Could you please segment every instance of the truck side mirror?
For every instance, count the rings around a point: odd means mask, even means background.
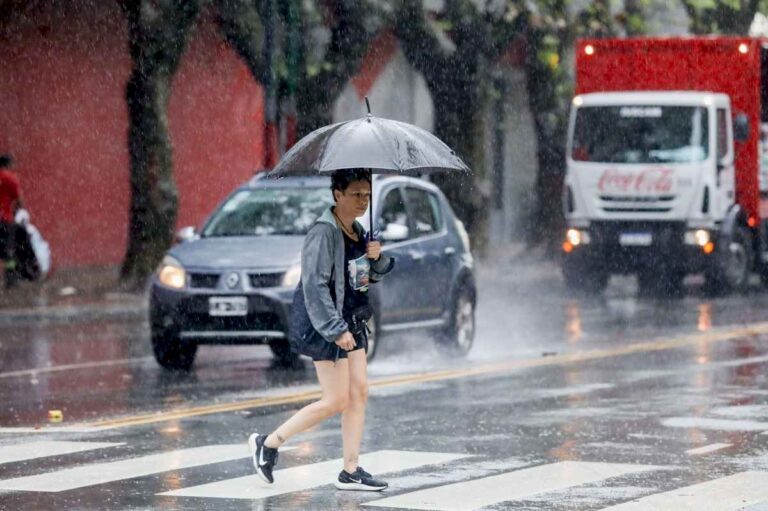
[[[749,117],[745,114],[742,113],[735,116],[733,123],[733,130],[734,140],[739,142],[743,142],[748,139],[750,134],[749,131]]]

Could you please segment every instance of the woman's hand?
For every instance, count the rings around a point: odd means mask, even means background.
[[[367,244],[366,249],[366,257],[371,260],[375,261],[379,259],[381,254],[381,243],[378,241],[372,241]]]
[[[349,351],[355,348],[355,341],[353,335],[349,331],[345,331],[335,342],[338,346],[346,351]]]

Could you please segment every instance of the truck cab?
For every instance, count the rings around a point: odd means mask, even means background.
[[[720,83],[707,83],[711,76],[696,57],[696,52],[734,64],[745,55],[737,40],[710,41],[641,39],[637,40],[582,42],[577,51],[577,95],[573,98],[568,133],[563,205],[567,228],[563,245],[563,271],[567,287],[585,291],[601,291],[613,273],[635,273],[642,289],[679,291],[686,273],[704,273],[709,289],[720,292],[744,289],[752,270],[762,270],[765,232],[759,219],[758,172],[758,150],[760,95],[751,101],[739,96],[740,108],[734,108],[732,96],[721,89],[738,89],[740,80],[753,79],[754,72],[748,77],[722,78]],[[681,61],[688,71],[658,75],[668,63],[663,59],[687,49],[692,62]],[[627,67],[634,52],[645,56],[636,67],[622,74],[621,66]],[[760,53],[761,45],[747,47]],[[758,113],[750,119],[745,110]],[[766,64],[763,58],[756,60],[758,66]],[[664,65],[653,63],[656,56]],[[733,45],[733,53],[724,52]]]

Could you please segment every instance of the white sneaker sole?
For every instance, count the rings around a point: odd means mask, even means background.
[[[272,484],[263,473],[258,463],[257,454],[257,447],[256,440],[258,436],[258,433],[254,433],[249,436],[248,441],[252,461],[255,470],[260,479],[261,479],[268,484]]]
[[[344,483],[337,481],[335,483],[335,487],[340,490],[363,491],[381,491],[387,489],[388,486],[372,486],[366,485],[359,483]]]

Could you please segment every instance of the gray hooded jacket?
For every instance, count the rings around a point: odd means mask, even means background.
[[[342,316],[344,298],[346,273],[344,261],[345,252],[343,234],[335,219],[330,207],[321,216],[310,230],[304,241],[301,258],[302,282],[305,306],[312,326],[327,342],[334,343],[349,327]],[[371,261],[371,269],[369,278],[371,283],[380,281],[394,266],[394,259],[382,253],[378,261]],[[363,227],[355,220],[353,227],[361,239],[365,232]],[[333,282],[336,300],[334,304],[330,289]]]

